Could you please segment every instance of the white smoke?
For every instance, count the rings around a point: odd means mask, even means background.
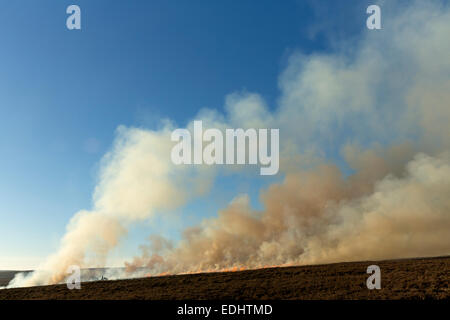
[[[177,167],[170,162],[171,145],[170,140],[170,125],[158,132],[133,128],[119,127],[113,150],[104,157],[99,179],[94,195],[94,207],[91,211],[82,210],[75,214],[68,225],[66,233],[62,239],[58,251],[52,255],[33,273],[25,277],[20,273],[9,285],[10,287],[19,286],[43,285],[61,282],[67,275],[66,271],[69,266],[77,265],[83,268],[93,265],[104,266],[108,254],[119,242],[126,233],[131,224],[150,217],[156,213],[172,210],[184,204],[190,197],[203,194],[207,189],[212,180],[211,174],[206,168],[200,169],[193,167]]]

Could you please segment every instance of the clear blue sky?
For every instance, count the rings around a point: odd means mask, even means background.
[[[34,267],[37,262],[55,249],[69,219],[78,210],[91,207],[91,198],[100,159],[111,145],[117,125],[155,127],[161,117],[169,117],[181,125],[192,119],[200,108],[207,107],[221,110],[227,94],[242,90],[260,93],[273,108],[278,96],[277,79],[290,53],[297,50],[305,53],[333,51],[333,42],[339,39],[356,37],[365,25],[365,1],[198,1],[103,1],[24,0],[20,1],[2,1],[0,5],[0,263],[0,269]],[[71,4],[80,5],[82,12],[82,31],[66,30],[66,7]],[[130,257],[137,251],[137,244],[154,226],[146,225],[136,229],[121,252]],[[212,214],[237,193],[235,189],[201,207]],[[175,234],[186,225],[194,222],[200,217],[193,217],[171,226],[157,226]],[[256,195],[259,185],[244,180],[236,189]],[[218,187],[226,190],[230,183],[224,180]],[[188,211],[198,211],[194,204]]]

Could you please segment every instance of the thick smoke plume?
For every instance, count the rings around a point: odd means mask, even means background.
[[[10,282],[9,287],[40,285],[59,283],[67,277],[67,268],[72,265],[77,265],[83,268],[105,266],[107,255],[119,242],[126,234],[130,224],[152,217],[157,212],[163,212],[174,209],[184,204],[190,197],[203,194],[207,189],[211,179],[208,170],[199,170],[195,168],[181,169],[171,164],[170,159],[171,146],[170,141],[170,131],[168,127],[158,132],[138,129],[119,127],[115,144],[112,151],[104,157],[98,185],[94,194],[94,207],[91,211],[82,210],[75,214],[68,225],[66,233],[62,239],[59,250],[51,256],[34,272],[26,276],[19,274]]]
[[[176,248],[171,248],[170,243],[163,247],[161,238],[152,238],[150,247],[143,247],[144,255],[127,264],[129,273],[142,268],[151,274],[230,270],[278,265],[304,264],[437,255],[448,254],[450,250],[450,158],[448,153],[435,158],[419,153],[406,166],[405,171],[396,176],[386,173],[390,166],[380,158],[366,160],[380,161],[379,176],[374,175],[369,165],[364,171],[346,179],[334,165],[324,165],[311,172],[289,173],[283,183],[272,186],[262,194],[262,201],[266,209],[260,212],[250,209],[248,197],[242,196],[237,198],[214,219],[205,220],[202,225],[185,231],[183,239]],[[371,175],[374,180],[366,178]]]
[[[234,126],[253,127],[275,126],[281,128],[285,180],[263,191],[261,201],[265,209],[261,211],[252,210],[247,195],[238,196],[227,208],[220,211],[217,218],[207,219],[199,226],[185,230],[182,240],[175,246],[160,238],[151,237],[150,245],[142,246],[143,255],[126,264],[129,273],[140,271],[151,274],[230,270],[267,266],[441,255],[450,254],[450,135],[446,124],[450,119],[450,42],[444,40],[450,33],[450,9],[436,2],[430,4],[417,4],[386,18],[385,32],[381,34],[368,34],[354,52],[349,55],[305,56],[298,54],[292,56],[287,68],[280,78],[281,96],[279,110],[269,113],[259,95],[232,95],[227,100],[230,121]],[[320,153],[334,143],[353,173],[345,176],[336,165],[324,160]]]
[[[293,54],[279,81],[281,94],[274,112],[268,108],[260,95],[252,93],[237,93],[227,96],[224,116],[213,110],[202,110],[195,119],[202,119],[205,127],[226,128],[280,128],[281,168],[285,179],[263,191],[260,198],[265,210],[257,211],[250,208],[248,195],[240,195],[214,218],[204,220],[201,225],[186,230],[181,241],[175,244],[157,235],[152,235],[150,245],[141,246],[143,254],[127,264],[127,272],[121,276],[251,268],[275,265],[318,263],[341,261],[443,255],[450,253],[450,135],[447,127],[450,122],[450,7],[438,1],[414,3],[408,7],[383,6],[383,31],[364,31],[360,42],[336,49],[335,54],[313,55]],[[57,251],[32,275],[18,275],[8,286],[23,286],[56,283],[64,280],[68,265],[103,266],[108,253],[119,243],[132,224],[180,207],[193,198],[205,195],[214,179],[223,169],[219,167],[174,166],[170,160],[170,132],[175,126],[168,124],[159,131],[120,127],[114,148],[104,159],[92,210],[78,212],[72,219]],[[340,153],[342,160],[338,166],[327,159],[334,158]],[[343,165],[350,167],[344,175],[340,169]]]

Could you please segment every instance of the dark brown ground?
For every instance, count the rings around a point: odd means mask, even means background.
[[[110,281],[83,282],[81,290],[70,290],[64,285],[60,285],[0,290],[0,299],[165,299],[268,299],[430,299],[450,299],[450,257],[411,259],[370,262],[341,263],[325,265],[271,268],[234,272],[181,275]],[[371,263],[381,267],[381,290],[368,290],[366,286],[366,269]]]

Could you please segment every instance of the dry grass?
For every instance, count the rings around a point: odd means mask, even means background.
[[[102,281],[82,283],[82,290],[68,290],[65,285],[60,285],[0,290],[0,299],[140,299],[175,300],[196,299],[202,300],[213,299],[450,299],[450,257],[394,260],[387,261],[342,263],[325,265],[273,268],[233,272],[181,275],[110,281]],[[377,264],[381,267],[382,290],[368,290],[366,286],[366,268],[372,264]]]

